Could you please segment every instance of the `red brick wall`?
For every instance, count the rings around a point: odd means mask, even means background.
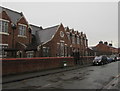
[[[26,58],[28,59],[24,58],[20,58],[8,59],[3,59],[2,62],[2,73],[3,75],[16,74],[27,72],[30,72],[43,70],[56,68],[63,67],[63,61],[67,61],[67,65],[70,66],[74,66],[74,61],[72,57],[67,58],[63,57],[65,58],[58,58],[60,57],[54,58],[56,57],[50,57],[50,58],[45,57],[43,58]]]
[[[66,61],[67,62],[67,66],[75,66],[74,58],[72,57],[39,57],[37,58],[16,58],[2,59],[2,75],[18,74],[26,72],[40,71],[43,70],[58,68],[63,67],[63,61]],[[81,61],[80,65],[85,64],[91,64],[94,57],[86,57],[88,56],[80,58],[81,60],[79,61]]]

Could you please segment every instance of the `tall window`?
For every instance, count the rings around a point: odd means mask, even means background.
[[[0,47],[0,58],[4,58],[7,57],[7,52],[4,51],[4,49],[8,48],[8,45],[1,44]]]
[[[80,41],[81,41],[81,45],[83,45],[83,38],[81,38]]]
[[[8,23],[9,22],[5,21],[0,20],[0,32],[3,32],[8,33]]]
[[[65,45],[65,57],[67,57],[67,45]]]
[[[64,56],[64,42],[61,42],[60,45],[60,56]]]
[[[70,40],[70,33],[67,32],[68,39]]]
[[[86,47],[86,39],[84,39],[84,44]]]
[[[77,36],[77,44],[80,44],[79,36]]]
[[[24,36],[26,35],[26,26],[20,25],[19,26],[19,35]]]
[[[58,43],[57,46],[57,56],[60,56],[60,43]]]
[[[75,44],[75,35],[72,35],[72,43]]]
[[[43,55],[44,57],[48,57],[49,55],[49,47],[43,47]]]

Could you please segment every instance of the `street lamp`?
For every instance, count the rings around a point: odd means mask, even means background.
[[[12,47],[14,50],[14,30],[16,30],[16,25],[13,23],[11,23],[11,26],[13,31],[12,35],[13,33],[12,40]],[[14,52],[12,52],[12,56],[14,56]]]

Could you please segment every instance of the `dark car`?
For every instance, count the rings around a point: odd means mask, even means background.
[[[110,63],[114,60],[110,57],[107,57],[108,64],[109,63]]]
[[[103,65],[108,63],[107,57],[105,56],[96,56],[93,61],[93,65]]]

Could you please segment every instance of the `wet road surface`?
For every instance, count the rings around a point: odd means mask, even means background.
[[[118,62],[114,62],[112,63],[100,66],[92,66],[81,68],[74,70],[58,73],[48,75],[34,78],[20,81],[16,82],[9,83],[3,84],[3,90],[4,88],[7,89],[101,89],[105,87],[107,85],[113,80],[115,79],[118,74]],[[115,90],[116,88],[117,90],[118,85],[117,83]]]

